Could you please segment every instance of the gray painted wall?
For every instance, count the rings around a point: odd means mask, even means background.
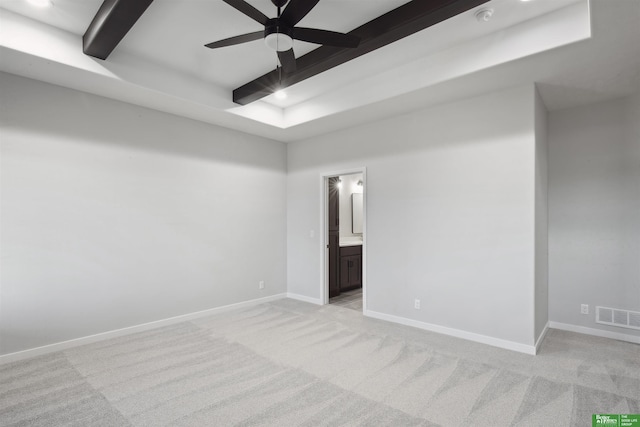
[[[535,187],[534,90],[532,86],[500,92],[441,106],[288,145],[288,291],[311,298],[320,298],[320,263],[321,243],[318,237],[310,238],[309,230],[320,228],[321,196],[321,174],[367,167],[367,308],[376,312],[470,332],[526,345],[534,344],[534,221]],[[422,310],[413,309],[414,298],[421,298]]]
[[[367,166],[368,252],[368,304],[370,310],[531,345],[546,323],[544,243],[544,110],[531,87],[490,94],[288,145],[11,75],[0,74],[2,94],[0,122],[1,201],[0,354],[8,353],[287,291],[312,298],[320,297],[320,174]],[[549,320],[638,336],[638,332],[594,324],[594,305],[599,304],[640,311],[640,96],[557,112],[549,115]],[[579,315],[580,303],[589,303],[591,315]],[[422,310],[413,310],[413,298],[422,299]],[[266,290],[258,290],[257,281],[266,280]]]
[[[548,165],[547,110],[536,89],[535,106],[535,159],[536,163],[535,176],[536,197],[535,202],[535,321],[535,334],[536,340],[540,337],[548,323],[548,200]]]
[[[1,152],[2,256],[0,303],[0,354],[9,353],[275,294],[286,292],[286,149],[284,144],[135,106],[7,74],[0,74],[2,95],[0,115]],[[267,282],[264,290],[257,289],[259,280]]]
[[[640,331],[595,324],[595,305],[640,311],[640,94],[634,97],[549,113],[549,260],[550,321],[636,336],[640,336]],[[590,304],[589,315],[580,315],[580,304]]]

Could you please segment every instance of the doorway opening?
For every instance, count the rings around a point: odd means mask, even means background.
[[[323,175],[323,210],[322,214],[324,235],[323,249],[323,276],[321,293],[323,304],[333,304],[349,309],[366,312],[366,230],[365,187],[365,168],[346,172]]]

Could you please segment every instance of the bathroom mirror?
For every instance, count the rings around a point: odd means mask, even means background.
[[[351,197],[352,207],[352,233],[357,234],[363,234],[363,193],[352,193]]]

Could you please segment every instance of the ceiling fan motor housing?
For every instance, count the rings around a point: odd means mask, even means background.
[[[293,28],[284,24],[277,18],[273,18],[268,20],[265,26],[264,35],[265,44],[272,49],[281,52],[290,50],[293,46]]]

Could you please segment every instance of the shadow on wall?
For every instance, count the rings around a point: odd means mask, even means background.
[[[445,149],[463,149],[466,144],[492,143],[496,141],[529,134],[533,121],[533,110],[529,118],[521,112],[530,109],[535,89],[532,84],[515,89],[511,89],[434,107],[416,112],[342,130],[288,145],[288,172],[303,171],[326,164],[336,164],[336,153],[340,153],[340,162],[348,165],[354,162],[359,164],[365,158],[369,161],[402,157],[409,153]],[[494,110],[493,105],[502,105],[506,103],[513,106],[512,113],[507,117],[499,110]],[[474,111],[474,115],[466,114],[462,117],[460,111]],[[434,138],[429,132],[433,128],[436,133]],[[483,108],[478,107],[481,100]]]
[[[0,126],[27,129],[29,133],[38,133],[80,144],[90,143],[121,147],[130,150],[155,151],[170,155],[238,164],[254,167],[281,171],[286,168],[286,144],[224,128],[134,105],[5,73],[0,73],[0,86],[2,94],[0,106]]]

